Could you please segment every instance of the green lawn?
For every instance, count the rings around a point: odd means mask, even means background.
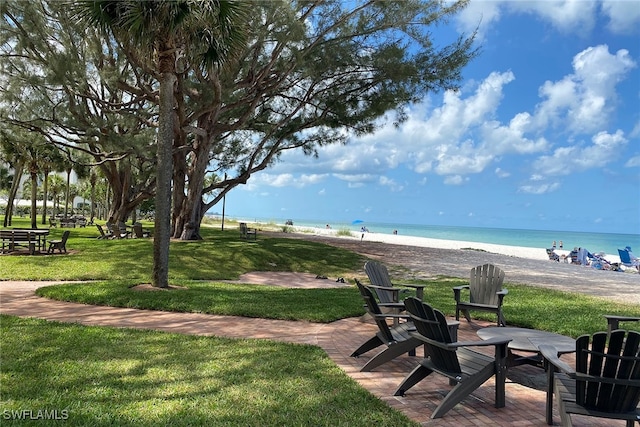
[[[198,337],[150,331],[85,326],[1,316],[2,350],[0,417],[3,425],[38,426],[48,425],[81,426],[219,426],[223,427],[270,426],[416,426],[407,417],[389,407],[360,386],[333,363],[319,347],[279,343],[263,340],[239,340],[211,337]],[[56,421],[10,419],[25,415],[29,417],[37,418],[39,411],[47,411],[68,419]]]
[[[260,341],[186,336],[166,333],[73,325],[1,316],[1,385],[0,414],[5,424],[20,411],[67,410],[68,420],[60,420],[59,425],[222,425],[226,426],[299,425],[338,426],[413,425],[406,417],[382,403],[348,377],[318,347]],[[365,259],[352,252],[310,241],[271,237],[259,232],[257,242],[240,240],[238,229],[203,228],[203,242],[171,242],[170,282],[185,289],[156,292],[136,292],[132,287],[150,281],[152,243],[149,239],[97,240],[96,228],[72,229],[67,246],[72,254],[48,256],[0,256],[0,280],[89,280],[93,282],[40,288],[38,295],[90,304],[321,322],[328,322],[365,313],[356,287],[337,289],[295,289],[221,282],[251,271],[292,271],[348,278],[365,276],[362,269]],[[506,283],[509,290],[504,309],[508,325],[535,328],[573,336],[607,329],[603,314],[640,315],[640,307],[586,296]],[[450,316],[455,311],[452,288],[465,281],[445,277],[426,282],[425,299]],[[42,425],[40,420],[14,420],[15,425]],[[14,227],[29,227],[28,221],[16,220]],[[490,314],[471,313],[479,318],[494,320]],[[63,230],[53,229],[51,238],[59,237]]]

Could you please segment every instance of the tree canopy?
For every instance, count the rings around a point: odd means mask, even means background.
[[[176,238],[198,239],[201,219],[230,190],[247,182],[252,175],[273,165],[286,150],[299,150],[314,156],[320,146],[347,143],[350,137],[374,132],[381,117],[392,110],[399,125],[405,117],[404,109],[433,91],[458,88],[462,69],[476,54],[473,34],[448,41],[437,40],[431,31],[464,8],[468,0],[453,2],[418,0],[388,1],[356,0],[240,2],[230,1],[88,1],[65,3],[42,0],[38,2],[3,1],[0,43],[0,117],[4,126],[40,133],[48,142],[66,150],[81,150],[91,155],[114,189],[114,211],[123,218],[144,200],[156,195],[155,209],[165,209],[157,194],[171,194],[171,211],[158,215],[171,221],[169,234]],[[153,145],[165,151],[151,155]]]

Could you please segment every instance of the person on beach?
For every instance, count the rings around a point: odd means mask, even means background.
[[[589,264],[588,260],[589,252],[586,248],[585,248],[580,247],[578,251],[578,261],[580,265],[584,266],[588,266]]]
[[[561,239],[559,242],[559,248],[562,249],[563,249],[563,242]]]
[[[556,243],[555,239],[552,243],[552,249],[555,249],[556,247]]]

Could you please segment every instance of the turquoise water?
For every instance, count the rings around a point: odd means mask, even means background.
[[[562,240],[564,249],[570,250],[574,247],[583,247],[594,253],[603,252],[617,256],[617,249],[630,245],[636,254],[640,253],[640,235],[585,232],[491,228],[422,225],[416,224],[392,224],[369,222],[365,221],[357,224],[347,223],[330,223],[333,230],[347,229],[358,232],[362,226],[366,226],[369,232],[391,234],[397,229],[399,235],[440,239],[487,243],[515,246],[541,248],[550,248],[554,240],[558,246]],[[293,218],[294,226],[302,226],[324,228],[326,223],[310,220],[297,220]],[[254,218],[258,222],[274,222],[283,225],[286,219],[266,219]]]

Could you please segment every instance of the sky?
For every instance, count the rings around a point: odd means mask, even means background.
[[[301,152],[285,154],[277,165],[252,176],[246,185],[236,188],[226,196],[226,216],[245,218],[349,223],[356,219],[371,222],[545,230],[640,234],[640,0],[594,1],[494,1],[472,0],[469,7],[452,21],[448,30],[468,34],[477,28],[481,54],[464,69],[460,91],[433,93],[409,109],[409,118],[399,129],[384,123],[375,134],[350,139],[347,145],[320,148],[318,158],[307,157]]]

